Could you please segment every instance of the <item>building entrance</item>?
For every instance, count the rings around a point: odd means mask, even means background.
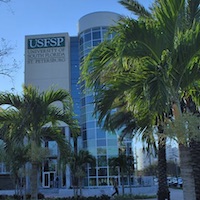
[[[42,183],[42,187],[45,188],[52,188],[57,187],[55,172],[48,171],[50,172],[43,172]]]

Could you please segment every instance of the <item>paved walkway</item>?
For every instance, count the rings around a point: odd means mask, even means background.
[[[170,194],[171,200],[183,200],[184,199],[183,196],[183,191],[180,189],[170,189]]]
[[[44,197],[60,197],[73,196],[73,190],[59,189],[46,189],[45,191],[43,188],[41,192],[46,196]],[[84,193],[89,195],[90,196],[98,195],[97,194],[99,191],[99,195],[105,194],[110,195],[111,195],[112,191],[109,189],[84,189]],[[171,200],[183,200],[183,191],[180,189],[170,189],[170,194]],[[145,193],[148,195],[156,194],[155,193],[155,189],[154,187],[148,188],[144,187],[140,192],[141,195],[141,191],[147,191],[142,194],[144,194]],[[0,190],[0,194],[14,195],[14,190]],[[157,200],[156,198],[154,199],[148,199],[151,200]],[[149,193],[151,190],[151,194]],[[136,194],[135,191],[134,193]],[[70,190],[70,194],[69,192]],[[147,200],[146,198],[145,200]]]
[[[183,196],[183,191],[180,189],[170,189],[170,200],[183,200],[184,199]],[[157,200],[157,198],[153,199],[142,199],[145,200]]]
[[[183,200],[183,191],[180,189],[170,189],[170,199],[173,200]],[[49,192],[45,194],[45,197],[58,197],[73,196],[73,190],[71,190],[71,194],[67,192],[65,191],[67,190],[63,190],[56,194],[50,193]],[[94,191],[93,189],[88,189],[87,191],[85,188],[83,192],[86,194],[86,193],[91,194],[91,195],[92,196],[96,194],[92,194]],[[109,194],[109,192],[102,189],[99,189],[99,192],[102,194],[112,195],[111,194],[111,193]],[[152,192],[153,193],[148,195],[150,195],[155,194],[153,190]],[[148,199],[151,200],[157,200],[157,198],[153,199]],[[88,196],[87,194],[86,196]],[[146,198],[145,200],[147,200]]]

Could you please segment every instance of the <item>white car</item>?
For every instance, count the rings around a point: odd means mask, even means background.
[[[178,184],[181,188],[183,184],[183,181],[181,177],[178,177],[177,181],[178,179]]]

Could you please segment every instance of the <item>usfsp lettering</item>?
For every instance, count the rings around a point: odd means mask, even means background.
[[[47,38],[40,38],[28,39],[28,49],[44,48],[59,47],[64,47],[65,45],[65,37],[49,37]]]

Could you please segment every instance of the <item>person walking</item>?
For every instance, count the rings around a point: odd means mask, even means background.
[[[116,193],[118,196],[119,193],[117,181],[114,179],[113,178],[113,183],[114,193],[112,195],[113,197]]]

